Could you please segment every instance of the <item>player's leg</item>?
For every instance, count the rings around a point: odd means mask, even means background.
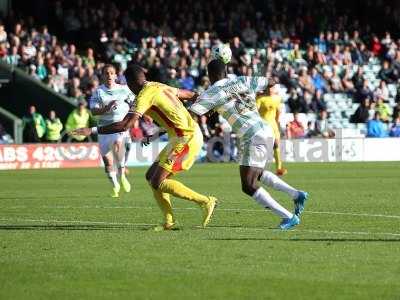
[[[154,189],[151,184],[151,179],[154,175],[156,169],[158,165],[158,161],[152,164],[152,165],[147,171],[145,176],[152,190],[154,198],[155,198],[163,214],[164,218],[164,228],[167,229],[171,229],[175,223],[170,199],[170,195],[168,193],[164,193],[162,192],[158,189]]]
[[[129,134],[131,133],[127,132],[127,136],[125,138],[125,174],[128,175],[129,173],[129,169],[126,167],[129,157],[132,145],[132,140]]]
[[[262,183],[274,189],[285,193],[289,195],[293,199],[295,206],[295,215],[299,215],[303,212],[304,208],[304,204],[308,197],[308,193],[294,188],[285,182],[280,178],[276,175],[269,171],[263,170],[262,174],[260,174],[259,179]]]
[[[112,190],[111,197],[118,197],[119,195],[120,186],[117,178],[117,174],[116,170],[114,166],[114,158],[113,153],[111,150],[110,140],[110,136],[106,135],[99,135],[98,139],[100,151],[103,161],[105,168],[105,172],[107,177],[110,181],[112,185]]]
[[[240,165],[240,174],[243,192],[250,196],[258,203],[265,208],[270,208],[274,213],[282,218],[281,224],[279,225],[281,229],[289,229],[299,224],[300,222],[299,218],[290,212],[276,201],[272,197],[264,188],[258,186],[258,181],[264,170],[268,157],[269,150],[271,150],[274,142],[270,128],[266,128],[266,129],[257,133],[249,140],[245,142],[241,141],[241,149],[239,165]]]
[[[262,174],[263,170],[262,168],[255,168],[250,166],[246,166],[240,165],[240,174],[242,187],[242,191],[253,198],[256,202],[260,204],[262,207],[271,209],[273,213],[274,213],[283,219],[281,226],[282,229],[288,229],[298,224],[299,222],[298,217],[293,214],[281,205],[262,187],[258,187],[258,177]],[[292,225],[288,228],[282,227],[282,223],[287,223],[290,219]]]
[[[116,162],[116,163],[118,170],[118,176],[120,179],[121,184],[125,192],[130,192],[131,188],[131,186],[127,178],[126,179],[125,166],[125,147],[124,142],[122,137],[119,137],[114,141],[113,146],[113,151]]]
[[[274,141],[273,150],[274,157],[276,169],[276,174],[280,176],[287,174],[287,170],[282,166],[282,162],[280,148],[280,131],[277,123],[273,123],[275,124],[272,124],[272,128],[274,137]]]
[[[158,165],[155,168],[150,181],[153,188],[160,191],[182,199],[194,202],[200,205],[204,210],[203,226],[206,226],[210,220],[216,204],[217,199],[213,197],[209,197],[196,192],[177,180],[171,179],[169,177],[174,174],[191,168],[194,163],[203,143],[201,132],[198,129],[192,137],[186,137],[180,140],[172,140],[166,148],[160,153]]]
[[[104,163],[106,176],[107,176],[110,181],[112,185],[112,190],[111,197],[115,198],[119,197],[120,185],[118,181],[116,168],[114,166],[114,161],[113,154],[110,150],[110,152],[103,156],[102,157]]]
[[[288,173],[286,168],[283,168],[281,156],[280,147],[280,138],[276,139],[275,140],[273,148],[275,163],[276,169],[276,173],[278,176],[282,176]]]

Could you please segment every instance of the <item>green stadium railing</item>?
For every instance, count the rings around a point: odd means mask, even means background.
[[[77,105],[75,101],[67,97],[56,92],[42,82],[35,79],[30,76],[24,71],[18,68],[0,61],[0,106],[20,118],[27,114],[30,105],[36,105],[37,111],[46,117],[49,110],[55,110],[58,116],[64,121],[65,121],[68,115]]]
[[[13,114],[6,110],[0,107],[0,118],[5,119],[11,123],[12,123],[13,131],[13,138],[15,143],[20,145],[23,141],[23,124],[22,120]]]

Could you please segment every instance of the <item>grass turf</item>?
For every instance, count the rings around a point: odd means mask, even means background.
[[[155,232],[148,229],[161,222],[161,216],[144,179],[145,168],[132,168],[129,176],[134,185],[133,191],[116,200],[107,197],[109,185],[101,169],[0,171],[0,299],[69,299],[73,298],[120,299],[326,299],[400,299],[400,218],[399,193],[400,163],[357,163],[311,164],[288,164],[289,173],[285,178],[290,184],[310,192],[311,198],[302,217],[302,224],[291,232],[282,232],[275,229],[279,221],[277,217],[261,209],[252,200],[241,193],[237,166],[229,164],[196,165],[192,170],[179,176],[183,182],[198,191],[215,195],[222,200],[209,227],[205,230],[198,227],[201,221],[200,210],[193,204],[179,199],[172,201],[182,230],[167,232]],[[291,199],[280,193],[271,193],[287,207],[292,207]]]

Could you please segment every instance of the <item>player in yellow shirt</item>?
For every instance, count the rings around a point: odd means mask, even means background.
[[[276,167],[276,174],[280,176],[285,175],[287,171],[282,165],[280,150],[280,139],[279,118],[280,114],[281,98],[276,90],[276,84],[273,80],[268,85],[266,94],[262,94],[258,95],[256,101],[260,116],[272,127],[274,134],[275,141],[274,146],[274,155]]]
[[[169,143],[161,152],[156,160],[146,173],[146,178],[165,217],[164,230],[172,229],[175,224],[171,206],[170,195],[194,202],[200,205],[204,209],[203,228],[209,223],[217,201],[216,197],[205,196],[190,189],[180,182],[170,178],[175,174],[191,168],[202,147],[203,139],[199,126],[193,119],[180,100],[192,100],[196,95],[190,91],[175,88],[156,82],[147,82],[142,67],[135,65],[130,65],[124,73],[129,87],[137,96],[135,105],[131,108],[130,113],[121,121],[103,127],[83,128],[77,130],[78,134],[89,135],[93,133],[108,134],[125,131],[136,126],[140,118],[145,114],[150,117],[166,130],[169,137]]]

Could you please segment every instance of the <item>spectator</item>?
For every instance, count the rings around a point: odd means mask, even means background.
[[[46,131],[46,124],[44,119],[42,115],[41,114],[36,112],[36,107],[32,105],[29,109],[29,114],[22,119],[23,121],[23,138],[24,142],[31,143],[33,143],[40,142]]]
[[[311,73],[311,78],[314,86],[316,90],[317,91],[321,91],[326,90],[326,85],[325,81],[321,75],[318,72],[316,68],[312,68]]]
[[[375,99],[382,98],[384,102],[389,100],[389,90],[387,86],[385,81],[381,80],[378,87],[375,91]]]
[[[392,137],[400,137],[400,117],[397,117],[394,121],[391,129],[390,130],[389,135]]]
[[[49,118],[47,119],[46,120],[46,129],[47,127],[46,136],[46,141],[53,143],[57,142],[61,140],[61,132],[63,128],[63,126],[60,120],[56,115],[55,111],[51,110],[49,114]]]
[[[85,66],[94,68],[96,64],[96,62],[94,56],[94,52],[92,48],[88,48],[86,54],[82,59]]]
[[[380,114],[377,110],[373,119],[368,121],[367,126],[367,137],[371,137],[378,138],[387,137],[386,129],[385,128],[384,124],[381,120],[380,118]]]
[[[398,103],[397,101],[395,108],[394,106],[393,113],[392,117],[393,119],[393,123],[400,115],[400,100]]]
[[[306,113],[308,112],[308,108],[307,103],[304,98],[303,96],[298,95],[297,91],[295,89],[291,89],[290,91],[290,95],[288,101],[288,105],[290,109],[291,112],[295,112]]]
[[[323,95],[322,90],[316,90],[316,93],[315,93],[311,103],[310,107],[313,112],[317,113],[323,110],[326,110],[327,105],[323,98]]]
[[[12,46],[11,49],[11,53],[8,54],[5,58],[5,62],[11,65],[18,66],[20,62],[21,57],[18,53],[18,47],[14,46]]]
[[[382,65],[382,69],[379,72],[378,77],[382,80],[388,83],[393,83],[395,78],[394,79],[394,75],[392,67],[390,66],[390,62],[387,60],[385,60]]]
[[[68,117],[65,127],[67,131],[68,132],[69,132],[76,129],[85,127],[89,127],[90,120],[91,116],[89,111],[86,107],[86,101],[83,101],[79,102],[78,107],[72,111]],[[82,142],[87,140],[88,139],[84,136],[76,135],[71,135],[72,141],[73,142]]]
[[[7,31],[6,33],[5,28],[3,24],[1,22],[0,25],[0,43],[4,43],[7,42]]]
[[[194,89],[194,82],[193,78],[189,75],[187,73],[186,69],[181,69],[180,72],[179,82],[181,86],[183,89],[192,90]]]
[[[0,144],[10,144],[14,143],[14,141],[10,135],[6,132],[2,124],[0,124]]]
[[[296,112],[293,113],[294,120],[288,123],[287,128],[287,136],[289,139],[296,138],[301,138],[305,137],[305,131],[304,127],[300,121],[299,120],[299,114]]]
[[[364,79],[362,87],[357,90],[356,97],[356,102],[360,102],[359,103],[366,98],[369,98],[371,101],[373,98],[373,93],[369,86],[369,81],[366,79]]]
[[[384,101],[382,97],[379,97],[375,108],[376,111],[379,112],[380,116],[380,120],[381,120],[384,122],[389,122],[389,118],[391,114],[391,111],[389,107]]]
[[[206,90],[209,86],[210,85],[210,81],[208,77],[207,76],[203,76],[201,79],[200,84],[197,89],[197,92],[200,94]]]
[[[355,123],[366,123],[369,119],[369,115],[370,103],[369,98],[365,98],[361,103],[355,112],[350,118],[350,122]]]
[[[180,82],[176,77],[176,70],[172,68],[173,69],[170,69],[168,73],[169,73],[169,78],[167,80],[167,84],[173,87],[180,88],[181,88],[181,86]]]
[[[324,138],[332,138],[335,136],[335,132],[329,127],[328,119],[328,115],[326,110],[323,110],[319,112],[319,117],[315,123],[315,130],[316,134]]]

